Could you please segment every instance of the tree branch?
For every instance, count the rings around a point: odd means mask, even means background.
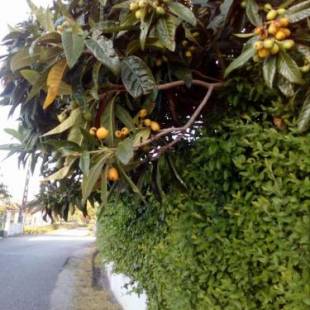
[[[214,90],[217,84],[211,84],[207,83],[208,85],[208,90],[205,96],[197,108],[188,121],[184,126],[178,127],[172,127],[161,130],[158,134],[154,136],[140,144],[135,147],[137,149],[156,141],[170,133],[177,133],[182,134],[188,129],[191,127],[206,105]],[[169,148],[176,144],[180,139],[181,135],[179,135],[176,139],[166,146]],[[174,84],[177,82],[173,82],[169,85]],[[177,139],[177,142],[173,142],[176,141]],[[182,81],[177,81],[180,82]]]
[[[177,80],[179,81],[175,81],[163,84],[157,85],[157,89],[160,90],[167,90],[182,86],[186,86],[186,82],[182,80]],[[224,83],[223,82],[211,83],[200,80],[196,79],[192,80],[192,85],[200,86],[209,89],[210,87],[217,88],[222,87]],[[105,95],[104,94],[107,92],[125,92],[126,90],[124,86],[119,84],[111,84],[111,87],[107,89],[104,93],[99,95],[100,97]]]

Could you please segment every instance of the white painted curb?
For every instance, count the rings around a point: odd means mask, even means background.
[[[118,302],[123,308],[125,310],[147,310],[147,297],[144,293],[140,295],[133,293],[129,290],[125,288],[125,285],[130,282],[130,278],[126,277],[125,275],[113,273],[113,264],[107,264],[106,267],[106,275],[108,279],[111,291]]]

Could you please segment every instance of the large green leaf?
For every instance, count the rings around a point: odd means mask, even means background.
[[[168,6],[170,11],[182,20],[194,26],[196,26],[197,22],[196,18],[194,14],[191,9],[188,8],[182,4],[175,1],[171,1]]]
[[[279,75],[279,78],[277,80],[277,85],[281,92],[287,97],[293,97],[295,95],[294,84],[293,84],[285,78],[283,76]]]
[[[78,34],[72,31],[73,30],[69,31],[67,30],[62,33],[62,43],[67,61],[68,66],[71,68],[74,66],[83,52],[84,48],[84,36],[80,34]]]
[[[65,159],[67,160],[66,161],[64,167],[63,167],[51,175],[45,178],[44,181],[54,181],[63,179],[68,176],[68,175],[70,171],[72,166],[76,160],[76,158],[69,157]]]
[[[310,47],[305,45],[300,44],[296,44],[296,47],[299,53],[301,53],[304,57],[310,61]]]
[[[290,7],[285,14],[290,15],[294,13],[302,11],[306,9],[310,8],[310,0],[305,0],[307,1],[302,2]]]
[[[233,0],[224,0],[220,7],[220,14],[218,15],[209,23],[208,28],[208,29],[212,29],[215,33],[220,29],[224,27],[225,24],[230,11],[233,3]]]
[[[85,151],[85,152],[82,153],[80,159],[79,166],[84,175],[88,175],[90,166],[90,153]]]
[[[306,132],[310,127],[310,95],[309,93],[305,100],[299,117],[298,124],[298,128],[301,133]]]
[[[238,57],[226,68],[225,73],[225,77],[226,77],[234,70],[242,66],[246,63],[254,56],[256,51],[255,50],[253,47],[251,47],[247,49]]]
[[[167,17],[163,17],[158,19],[156,26],[156,31],[159,39],[162,44],[171,51],[175,51],[176,45],[175,37],[177,26],[176,20],[173,16],[169,16]]]
[[[55,29],[53,19],[53,13],[49,8],[45,9],[41,7],[37,7],[31,0],[27,0],[27,2],[31,10],[33,15],[35,15],[36,18],[39,23],[44,30],[47,31],[51,32]]]
[[[116,155],[118,159],[122,164],[127,165],[133,157],[134,155],[133,143],[133,139],[131,138],[127,138],[119,143],[116,150]]]
[[[95,165],[91,168],[88,175],[84,175],[84,176],[82,184],[82,192],[83,202],[85,202],[93,191],[96,184],[98,180],[103,172],[103,168],[105,164],[108,157],[105,153],[99,159]]]
[[[293,83],[299,84],[303,84],[304,81],[303,81],[301,72],[298,66],[294,60],[286,53],[286,52],[282,51],[279,53],[278,60],[277,69],[280,74],[288,80]]]
[[[37,81],[38,81],[40,77],[40,73],[34,70],[26,69],[22,70],[21,69],[20,73],[23,77],[25,79],[32,85],[35,85]]]
[[[137,186],[136,185],[128,175],[121,164],[120,163],[117,165],[120,172],[125,181],[126,181],[133,191],[135,193],[139,196],[141,200],[145,202],[145,198],[144,197]]]
[[[269,88],[273,88],[273,82],[275,77],[277,66],[277,64],[276,57],[270,57],[266,59],[263,64],[263,73],[264,79]]]
[[[73,110],[68,118],[66,119],[56,127],[44,134],[43,136],[48,136],[52,135],[59,134],[69,129],[74,126],[76,122],[79,118],[81,114],[81,112],[79,108],[78,108],[74,110]]]
[[[289,18],[290,23],[296,23],[309,17],[310,17],[310,8],[307,9],[293,13],[289,15],[288,16],[288,20]]]
[[[140,26],[140,39],[141,49],[143,50],[145,49],[145,45],[146,41],[150,28],[153,19],[153,15],[150,16],[145,19],[146,20],[141,21]]]
[[[114,145],[114,141],[115,121],[115,97],[113,97],[108,103],[101,117],[100,124],[104,127],[109,131],[109,135],[108,136],[105,140],[109,146],[113,146]]]
[[[145,128],[141,130],[136,134],[136,135],[134,139],[133,146],[135,147],[148,140],[151,134],[151,130],[149,128]]]
[[[107,67],[116,75],[118,75],[120,71],[120,60],[113,46],[113,41],[108,39],[104,37],[101,37],[97,40],[91,38],[85,41],[86,45],[96,58]]]
[[[29,50],[25,48],[23,48],[13,55],[10,61],[10,67],[13,72],[17,71],[26,67],[27,67],[31,66],[34,62],[34,61],[33,57],[30,56],[29,51]]]
[[[129,56],[122,61],[121,70],[121,75],[123,83],[128,91],[134,98],[151,93],[156,87],[156,83],[151,71],[147,65],[137,56]]]
[[[259,7],[255,0],[247,0],[246,3],[246,14],[251,23],[256,26],[262,25],[262,19],[259,13]]]
[[[128,109],[123,108],[120,104],[116,104],[115,109],[115,115],[127,128],[132,129],[135,127],[134,122],[131,116],[127,110]]]

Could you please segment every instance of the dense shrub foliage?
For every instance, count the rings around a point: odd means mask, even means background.
[[[159,162],[179,144],[191,144],[196,138],[198,128],[203,126],[204,111],[221,107],[217,112],[217,118],[224,118],[227,107],[222,106],[222,99],[234,90],[226,86],[237,77],[241,77],[246,73],[254,81],[262,75],[261,86],[273,91],[284,102],[290,100],[299,108],[294,111],[299,120],[295,125],[301,135],[310,130],[310,94],[309,90],[310,66],[309,30],[310,0],[286,1],[275,0],[270,3],[259,0],[234,1],[230,0],[215,1],[201,0],[57,0],[48,8],[37,7],[31,0],[27,0],[31,11],[31,17],[10,30],[2,40],[7,52],[1,58],[0,78],[3,84],[0,105],[10,106],[10,114],[18,113],[19,130],[7,130],[18,142],[0,147],[17,155],[21,164],[30,164],[32,171],[39,165],[44,179],[39,197],[49,216],[58,215],[67,218],[69,211],[77,207],[87,214],[87,200],[104,206],[113,194],[119,194],[126,190],[132,191],[145,202],[147,191],[152,187],[157,199],[161,199]],[[253,90],[249,88],[244,98],[252,96]],[[169,165],[173,173],[174,162],[171,158]],[[277,122],[281,125],[283,118],[278,118]]]
[[[176,159],[182,169],[181,175],[187,186],[187,190],[169,186],[169,181],[162,186],[170,189],[162,205],[152,197],[144,207],[130,196],[124,195],[122,201],[108,206],[101,219],[99,244],[107,260],[115,262],[116,270],[126,274],[139,283],[149,296],[149,309],[215,310],[230,309],[287,309],[303,310],[310,309],[309,254],[310,160],[309,136],[298,136],[291,127],[279,129],[273,123],[270,114],[262,110],[269,110],[275,113],[277,104],[264,109],[261,105],[266,95],[253,92],[253,101],[240,103],[244,89],[240,81],[239,94],[227,99],[239,98],[238,113],[245,107],[242,119],[232,116],[224,120],[221,126],[206,131],[189,152],[185,152]],[[256,97],[260,104],[254,103]],[[261,106],[261,112],[255,106]]]

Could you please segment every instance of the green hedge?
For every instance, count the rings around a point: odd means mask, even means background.
[[[122,201],[108,206],[101,219],[98,242],[105,259],[115,262],[116,270],[126,274],[138,282],[141,288],[145,289],[149,298],[149,309],[164,310],[204,310],[271,309],[302,310],[310,309],[309,250],[310,166],[310,149],[309,136],[295,136],[293,132],[279,132],[271,126],[265,126],[249,121],[236,120],[227,122],[213,134],[204,134],[191,150],[180,159],[183,177],[188,187],[188,191],[171,190],[164,203],[160,204],[150,195],[148,206],[143,206],[127,195]]]

